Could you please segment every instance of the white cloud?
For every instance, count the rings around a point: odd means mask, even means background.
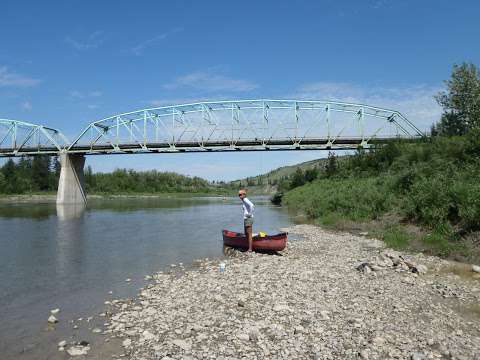
[[[32,108],[32,106],[30,102],[28,101],[26,101],[21,104],[21,108],[26,111],[30,111]]]
[[[102,31],[95,31],[89,35],[86,39],[82,40],[78,40],[74,39],[70,36],[66,37],[65,41],[74,48],[79,51],[84,51],[98,48],[99,46],[103,44],[106,38]]]
[[[318,100],[332,100],[364,104],[381,107],[401,112],[421,130],[426,131],[430,129],[431,124],[437,122],[440,118],[442,111],[441,107],[436,102],[433,96],[443,89],[441,86],[422,85],[400,86],[393,86],[389,87],[381,86],[370,86],[348,83],[324,82],[317,82],[303,85],[294,93],[292,97],[301,99]]]
[[[99,105],[94,104],[91,104],[87,105],[87,108],[91,110],[93,110],[99,108]]]
[[[70,91],[69,92],[69,97],[72,99],[76,99],[95,98],[100,97],[104,94],[101,91],[97,90],[87,92],[83,92],[76,90],[72,90]]]
[[[97,91],[91,91],[88,95],[91,97],[100,97],[104,94],[100,91],[96,90]]]
[[[204,98],[206,97],[186,98],[163,99],[156,99],[144,101],[144,103],[148,104],[150,106],[156,107],[160,107],[174,105],[188,104],[200,102],[205,101],[215,101],[215,99],[219,99],[224,98],[216,96],[218,97],[212,97]]]
[[[183,29],[182,27],[178,27],[168,32],[163,33],[143,41],[139,43],[135,46],[130,49],[131,52],[135,55],[139,56],[143,55],[144,50],[149,47],[160,41],[165,39],[173,34],[184,30]]]
[[[167,38],[168,35],[169,34],[165,33],[143,41],[131,49],[131,52],[135,55],[139,56],[143,54],[143,52],[146,48],[151,46],[155,43],[162,40]]]
[[[31,87],[38,85],[41,81],[41,80],[33,78],[17,73],[10,71],[7,66],[0,66],[0,87],[20,87],[24,88]]]
[[[214,69],[209,69],[205,71],[198,71],[178,77],[171,83],[164,85],[164,88],[169,90],[181,88],[193,88],[193,89],[211,92],[220,91],[247,92],[258,88],[257,84],[248,80],[233,78],[218,72]]]

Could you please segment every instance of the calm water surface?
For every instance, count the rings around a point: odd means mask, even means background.
[[[241,208],[238,199],[197,198],[185,199],[157,199],[93,200],[86,210],[69,206],[58,207],[53,204],[32,204],[0,205],[0,334],[0,359],[29,358],[34,359],[57,357],[61,355],[54,344],[68,336],[74,338],[69,320],[91,315],[103,311],[103,302],[108,299],[134,296],[144,284],[143,276],[164,269],[172,263],[190,264],[196,259],[222,257],[221,229],[226,228],[240,231],[242,227]],[[266,199],[253,199],[256,204],[256,218],[254,230],[272,233],[291,224],[291,220],[286,212],[270,205]],[[59,316],[60,322],[54,331],[46,331],[46,321],[51,309],[61,308]],[[132,282],[126,282],[125,278],[131,278]]]

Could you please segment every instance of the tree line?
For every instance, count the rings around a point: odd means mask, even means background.
[[[85,173],[85,180],[87,192],[108,194],[123,193],[161,193],[184,192],[217,192],[220,186],[199,177],[190,177],[171,172],[148,171],[140,172],[124,169],[118,169],[110,173],[94,173],[91,167],[87,167]],[[16,161],[10,158],[0,169],[0,194],[25,194],[30,193],[56,191],[58,187],[58,181],[60,173],[60,165],[57,157],[41,155],[30,157],[23,157]]]
[[[17,162],[10,158],[0,169],[0,193],[5,194],[19,194],[50,191],[55,191],[58,186],[58,180],[60,172],[60,165],[57,158],[43,155],[32,157],[21,157]]]

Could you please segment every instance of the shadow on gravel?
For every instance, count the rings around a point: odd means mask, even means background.
[[[223,246],[223,253],[225,256],[232,257],[244,256],[248,254],[247,249],[239,248],[234,248],[226,246]],[[256,250],[255,253],[271,255],[276,256],[285,256],[279,252],[275,251],[261,250]]]

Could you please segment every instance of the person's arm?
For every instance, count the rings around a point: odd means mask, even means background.
[[[252,217],[254,208],[254,204],[248,199],[245,199],[246,206],[247,212],[247,217]]]

